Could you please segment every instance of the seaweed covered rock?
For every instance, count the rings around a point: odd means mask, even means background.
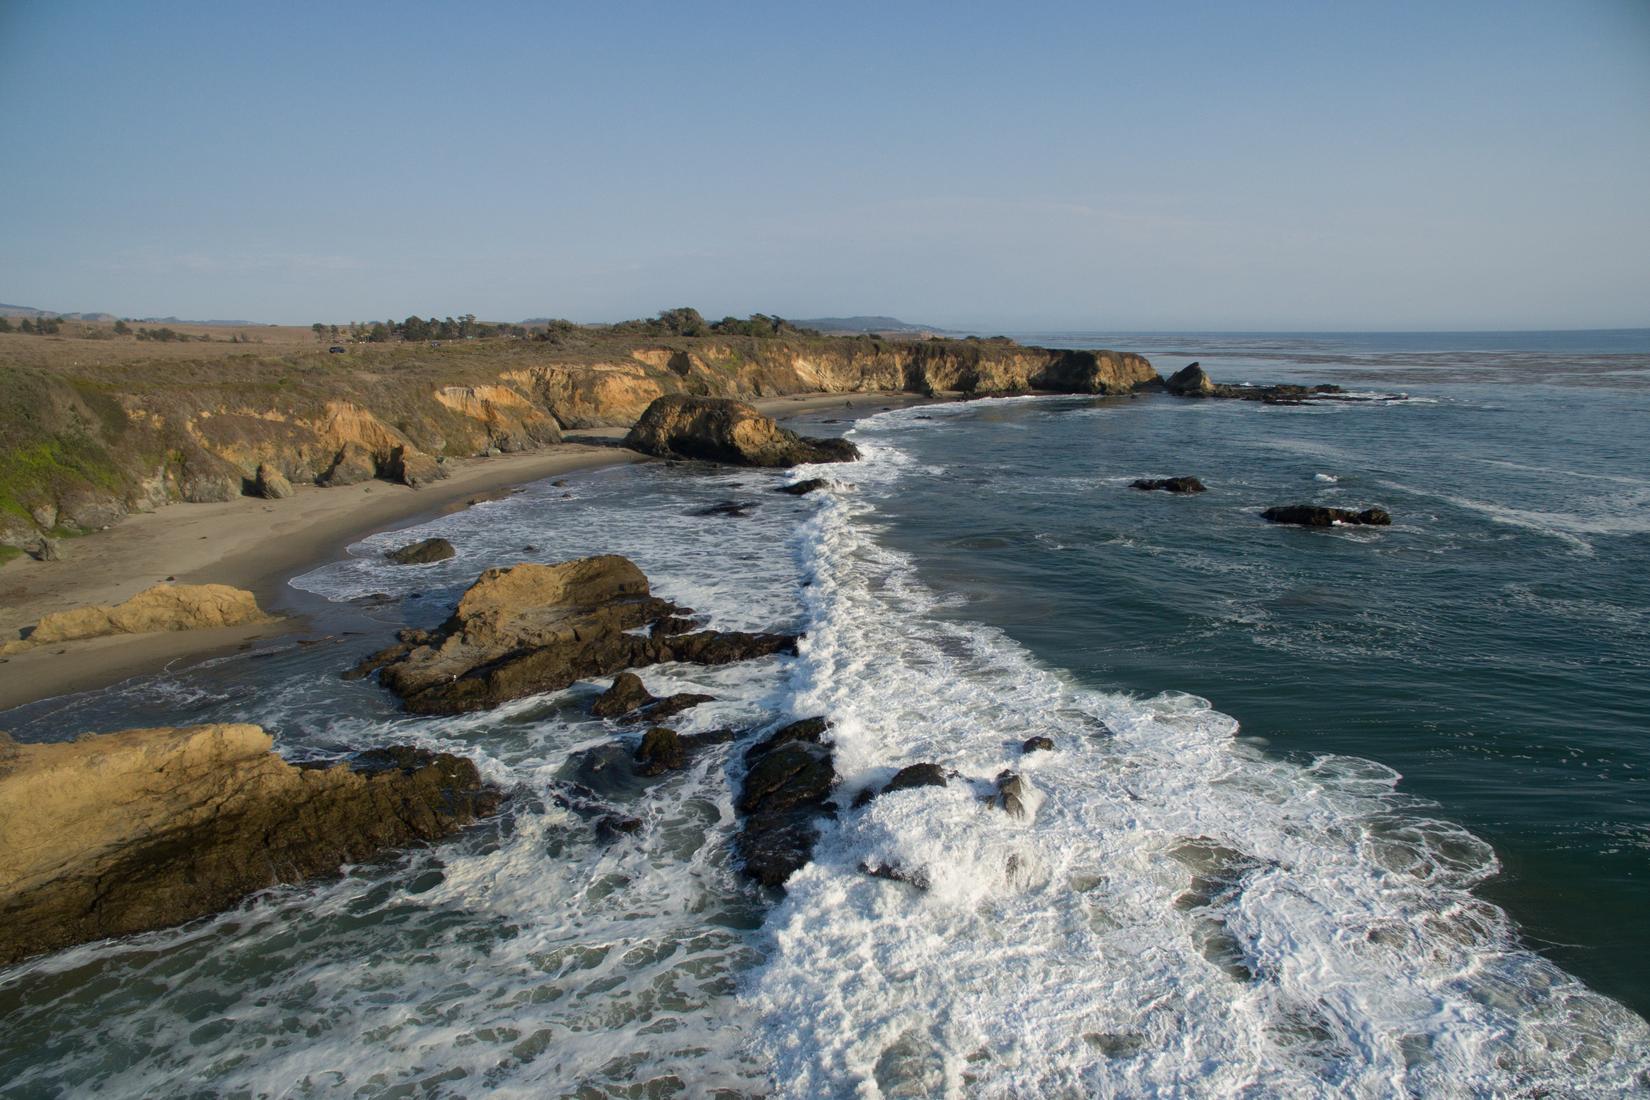
[[[656,457],[697,459],[727,464],[764,467],[787,467],[805,463],[853,461],[860,456],[856,447],[846,440],[805,438],[778,426],[776,422],[749,405],[732,399],[673,394],[658,398],[651,403],[624,439],[623,446]]]
[[[181,728],[137,729],[60,743],[16,745],[0,735],[0,965],[77,943],[166,927],[222,910],[256,890],[336,871],[341,864],[366,860],[385,849],[439,839],[496,810],[499,798],[467,759],[405,747],[375,750],[328,766],[294,766],[272,751],[271,736],[254,725],[220,724]]]
[[[787,724],[748,750],[744,758],[747,772],[735,806],[745,817],[735,844],[747,875],[766,885],[779,886],[810,860],[818,835],[817,818],[834,812],[829,800],[837,779],[831,749],[821,741],[829,722],[818,717]]]
[[[1261,515],[1270,522],[1315,527],[1328,527],[1338,524],[1390,526],[1393,519],[1386,510],[1379,508],[1370,508],[1359,511],[1339,508],[1305,505],[1270,507]]]
[[[436,631],[402,637],[401,644],[368,657],[361,665],[379,669],[381,681],[415,713],[448,714],[479,710],[525,696],[564,689],[579,680],[663,662],[723,664],[796,650],[795,635],[706,631],[668,635],[631,633],[683,615],[686,610],[651,595],[647,578],[631,561],[619,555],[601,555],[552,565],[528,563],[485,571],[461,598],[452,616]]]

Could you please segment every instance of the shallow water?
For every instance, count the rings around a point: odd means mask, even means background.
[[[1551,349],[1374,347],[1322,338],[1132,338],[1166,372],[1197,356],[1220,380],[1327,380],[1413,399],[1288,409],[1225,401],[1020,399],[898,410],[853,425],[863,463],[784,475],[647,466],[600,471],[421,525],[460,546],[456,560],[391,568],[376,555],[412,534],[382,535],[294,583],[336,604],[319,621],[332,640],[227,659],[199,671],[0,715],[25,740],[160,721],[258,720],[295,756],[403,741],[469,753],[514,794],[502,819],[450,843],[261,897],[185,929],[80,948],[0,974],[0,1080],[7,1095],[531,1096],[870,1095],[1613,1095],[1650,1088],[1650,1030],[1628,1007],[1650,1008],[1645,942],[1650,621],[1650,467],[1642,355],[1605,337],[1562,354]],[[619,731],[585,714],[598,683],[465,718],[407,718],[372,683],[341,683],[336,673],[403,624],[432,625],[482,567],[611,551],[629,553],[666,594],[730,629],[806,628],[802,655],[723,669],[644,669],[649,688],[717,696],[674,722],[683,732],[830,714],[845,799],[907,762],[934,760],[957,772],[949,787],[898,792],[842,818],[778,904],[737,877],[729,853],[740,744],[711,749],[682,774],[640,781],[600,751]],[[1295,501],[1390,507],[1398,525],[1382,531],[1273,529],[1256,512]],[[646,821],[640,833],[608,842],[552,796],[574,777]],[[1005,767],[1029,780],[1033,813],[1020,821],[981,803]],[[1462,381],[1417,359],[1501,355],[1509,383]],[[1189,500],[1127,489],[1134,476],[1200,475],[1211,492]],[[795,500],[768,490],[817,472],[852,484]],[[728,497],[762,502],[748,519],[688,517],[693,508]],[[861,863],[901,866],[929,882],[926,891],[860,873]],[[1038,733],[1058,748],[1022,759],[1018,744]],[[375,593],[406,597],[370,607],[344,602]]]

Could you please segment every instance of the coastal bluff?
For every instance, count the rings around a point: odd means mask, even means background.
[[[0,965],[83,942],[166,927],[222,910],[249,894],[276,884],[298,882],[372,857],[383,850],[444,837],[497,809],[499,793],[482,782],[473,762],[405,747],[371,750],[332,764],[290,764],[273,751],[271,736],[255,724],[215,724],[192,727],[137,729],[56,743],[19,744],[0,734]]]
[[[969,396],[1034,392],[1124,394],[1162,385],[1146,358],[1123,352],[1036,348],[1002,340],[954,339],[902,340],[795,334],[780,337],[645,335],[581,328],[533,340],[496,339],[448,343],[353,344],[343,356],[317,347],[272,351],[192,345],[146,358],[112,340],[10,341],[0,353],[0,380],[0,557],[45,545],[44,539],[94,532],[169,503],[225,501],[244,494],[277,502],[295,486],[345,487],[377,479],[417,487],[440,479],[452,459],[536,450],[558,443],[567,429],[631,428],[654,401],[672,395],[750,400],[808,393],[956,393]]]

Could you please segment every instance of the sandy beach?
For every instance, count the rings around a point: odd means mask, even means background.
[[[449,462],[449,478],[418,490],[382,481],[331,489],[299,485],[293,497],[275,501],[244,497],[225,503],[170,505],[151,513],[136,514],[108,530],[64,542],[61,561],[14,560],[0,567],[0,639],[11,640],[48,613],[91,604],[116,604],[157,583],[224,584],[253,591],[263,608],[282,614],[288,578],[342,555],[348,545],[376,532],[406,526],[517,485],[609,464],[648,461],[642,456],[615,446],[625,428],[570,430],[567,442],[538,451]],[[67,693],[92,689],[185,662],[208,658],[301,627],[302,618],[289,616],[276,622],[223,629],[116,636],[43,647],[0,659],[0,710]],[[849,417],[925,400],[908,394],[804,394],[752,402],[776,420],[838,407]]]

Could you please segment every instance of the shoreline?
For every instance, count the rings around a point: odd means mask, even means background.
[[[465,506],[469,500],[568,473],[653,460],[617,446],[627,428],[570,429],[565,442],[532,452],[453,460],[448,478],[418,490],[379,480],[346,487],[297,486],[293,497],[276,501],[244,496],[225,503],[168,505],[153,512],[135,514],[107,530],[64,542],[64,560],[40,563],[26,557],[0,565],[0,637],[9,640],[48,613],[91,604],[116,604],[157,583],[217,583],[250,590],[275,621],[221,629],[107,636],[31,650],[0,659],[0,712],[58,696],[103,688],[137,676],[160,673],[181,662],[196,663],[305,628],[304,597],[288,586],[290,578],[342,557],[348,546],[378,532],[414,526]],[[812,393],[749,402],[776,420],[838,408],[854,419],[886,408],[930,402],[937,399],[905,393]]]

